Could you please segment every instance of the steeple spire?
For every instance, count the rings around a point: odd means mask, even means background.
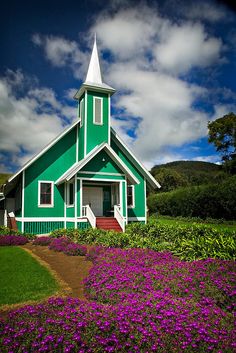
[[[90,61],[86,78],[85,83],[96,84],[102,84],[102,77],[100,67],[99,58],[97,49],[96,36],[96,32],[94,38],[94,43],[91,57]]]

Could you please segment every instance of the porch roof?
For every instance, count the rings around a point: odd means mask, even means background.
[[[111,158],[124,173],[132,184],[139,184],[140,182],[132,172],[125,164],[120,158],[108,144],[104,142],[104,143],[101,144],[95,147],[85,158],[80,161],[76,163],[63,174],[55,183],[58,185],[64,182],[68,181],[76,174],[91,160],[101,151],[104,149]]]

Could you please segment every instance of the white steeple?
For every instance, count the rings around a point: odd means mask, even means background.
[[[95,33],[94,42],[91,58],[90,61],[86,78],[85,83],[102,84],[102,77],[100,67],[99,58],[97,48],[96,38],[96,34]]]
[[[96,39],[96,35],[95,33],[94,43],[92,52],[89,65],[87,74],[85,82],[82,84],[80,88],[76,93],[74,97],[75,99],[79,100],[83,93],[88,89],[95,91],[93,90],[95,90],[99,92],[104,92],[111,95],[115,93],[115,89],[103,82],[101,72],[98,53]]]

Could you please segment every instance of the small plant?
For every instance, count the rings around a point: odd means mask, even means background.
[[[62,237],[53,239],[50,244],[49,247],[49,249],[60,252],[64,252],[66,247],[71,243],[70,239],[64,236]]]
[[[28,238],[24,236],[20,235],[4,235],[0,236],[0,246],[10,246],[23,245],[27,243],[28,242]]]
[[[40,236],[42,237],[37,237],[33,240],[32,244],[35,245],[40,245],[45,246],[50,245],[50,243],[54,240],[50,237],[46,236]]]
[[[72,256],[85,256],[87,251],[86,247],[78,244],[72,243],[67,245],[63,252],[67,255]]]

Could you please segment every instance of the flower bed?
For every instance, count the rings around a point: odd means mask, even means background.
[[[33,245],[37,245],[46,246],[50,245],[50,243],[51,243],[53,239],[47,236],[42,236],[40,237],[36,237],[32,242]]]
[[[86,255],[87,250],[85,246],[80,245],[73,242],[68,238],[66,237],[59,237],[61,238],[56,238],[51,241],[49,247],[49,249],[56,251],[63,252],[68,255],[71,256],[82,256]]]
[[[169,253],[158,253],[151,250],[133,249],[126,250],[118,249],[105,249],[100,247],[92,249],[88,256],[95,264],[86,281],[86,287],[88,298],[94,301],[84,302],[74,299],[50,299],[47,303],[34,306],[28,306],[11,313],[7,321],[2,323],[2,340],[0,344],[1,352],[50,352],[54,351],[63,352],[89,353],[115,352],[126,353],[137,352],[144,353],[155,352],[166,353],[179,352],[197,353],[201,352],[228,353],[233,352],[235,347],[232,305],[235,265],[233,261],[226,261],[210,259],[186,263],[174,257]]]
[[[28,238],[24,236],[18,235],[1,235],[0,238],[0,246],[7,246],[22,245],[26,244],[28,242]]]

